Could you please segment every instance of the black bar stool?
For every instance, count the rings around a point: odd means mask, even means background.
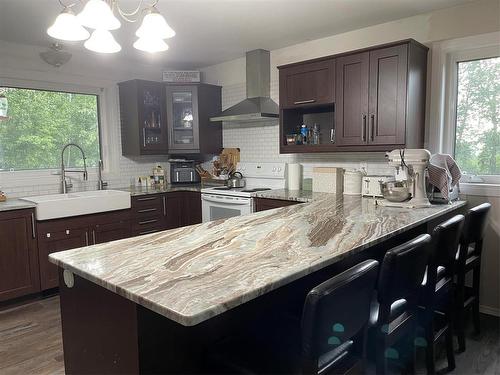
[[[412,240],[390,250],[385,254],[380,273],[377,289],[377,300],[372,302],[371,315],[370,343],[375,344],[376,366],[376,374],[383,374],[387,373],[387,363],[389,358],[401,358],[400,354],[393,346],[404,341],[406,350],[407,360],[407,368],[412,374],[415,370],[415,351],[414,344],[417,320],[417,304],[419,288],[423,279],[428,259],[431,236],[427,234],[423,234]]]
[[[456,266],[456,254],[465,219],[463,215],[457,215],[435,227],[432,233],[432,243],[430,257],[422,287],[419,304],[423,309],[420,322],[424,330],[425,343],[426,353],[426,361],[427,371],[430,375],[435,373],[435,343],[444,336],[446,340],[446,347],[449,372],[455,368],[455,363],[453,347],[453,321],[454,297],[453,278]],[[441,324],[436,324],[439,319]]]
[[[480,334],[479,308],[479,293],[480,281],[481,255],[483,244],[483,239],[487,224],[487,217],[492,204],[484,203],[471,209],[466,213],[464,229],[460,241],[460,246],[457,258],[456,281],[456,327],[460,352],[465,351],[465,313],[467,308],[472,308],[474,327],[476,334]],[[473,272],[472,287],[466,287],[465,282],[466,274],[471,271]]]
[[[374,260],[367,260],[347,270],[312,289],[307,295],[303,310],[301,321],[296,321],[295,330],[288,325],[285,329],[266,333],[265,339],[259,342],[251,342],[252,334],[236,338],[229,338],[213,349],[209,355],[211,364],[210,371],[219,373],[272,374],[284,373],[317,374],[358,374],[364,371],[366,332],[368,325],[371,300],[374,292],[378,274],[378,262]],[[295,331],[299,334],[291,337],[290,333]]]

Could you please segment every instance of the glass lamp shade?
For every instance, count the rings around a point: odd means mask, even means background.
[[[82,11],[77,15],[78,19],[82,25],[93,29],[110,30],[114,30],[120,28],[121,24],[119,20],[115,17],[112,10],[108,4],[102,0],[89,0]]]
[[[112,34],[107,30],[98,29],[93,32],[91,36],[84,44],[85,48],[95,52],[106,53],[115,53],[120,51],[121,47],[119,43],[117,43]]]
[[[165,19],[155,8],[151,8],[148,14],[144,17],[141,25],[136,32],[136,36],[140,38],[150,38],[163,39],[170,38],[176,35],[175,31],[168,25]]]
[[[136,49],[147,52],[152,53],[160,52],[168,50],[168,46],[162,39],[158,38],[139,38],[133,45]]]
[[[8,112],[8,102],[7,98],[4,94],[0,94],[0,120],[7,120],[8,118],[7,114]]]
[[[80,23],[78,19],[75,15],[70,9],[66,8],[58,15],[53,25],[50,26],[47,30],[47,34],[52,37],[58,39],[68,41],[80,41],[85,40],[89,38],[90,34]]]

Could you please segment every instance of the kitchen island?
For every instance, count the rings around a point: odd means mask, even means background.
[[[430,226],[461,210],[466,202],[459,202],[422,209],[404,209],[375,206],[373,199],[319,193],[308,203],[261,212],[68,251],[51,254],[49,260],[60,267],[61,302],[66,373],[96,372],[103,373],[178,373],[203,372],[204,353],[215,341],[262,315],[271,308],[302,303],[308,289],[351,265],[368,258],[380,259],[388,248],[428,230]]]

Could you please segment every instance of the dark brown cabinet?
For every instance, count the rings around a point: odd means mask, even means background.
[[[255,211],[258,212],[267,210],[277,208],[293,205],[301,203],[301,202],[285,200],[274,199],[262,198],[254,198]]]
[[[112,212],[99,214],[68,218],[51,220],[38,222],[38,242],[41,290],[46,290],[58,286],[58,280],[57,267],[53,264],[49,262],[48,257],[50,253],[73,249],[130,237],[130,229],[129,210],[122,210]]]
[[[157,82],[138,80],[133,80],[119,83],[120,112],[121,126],[122,150],[123,155],[129,156],[148,155],[159,155],[168,153],[167,146],[168,142],[167,135],[167,124],[165,106],[165,99],[164,84]]]
[[[40,280],[41,290],[46,290],[58,286],[58,273],[57,266],[49,262],[48,256],[52,253],[82,247],[90,245],[89,238],[89,229],[86,220],[78,218],[72,219],[60,219],[47,221],[38,223],[38,246],[39,252]]]
[[[131,207],[132,225],[132,235],[137,236],[157,232],[166,229],[166,220],[167,210],[165,194],[157,194],[145,195],[132,197]]]
[[[335,60],[329,60],[302,64],[283,69],[280,73],[282,77],[280,81],[280,104],[284,107],[288,108],[300,106],[328,104],[334,102],[334,82]]]
[[[166,194],[167,210],[166,209],[167,214],[166,218],[167,222],[167,229],[171,229],[200,223],[202,222],[201,194],[199,192],[184,191],[180,192],[171,192]]]
[[[418,148],[423,147],[425,113],[427,54],[428,48],[411,39],[388,44],[280,67],[280,153],[358,151],[389,151],[395,148]],[[299,71],[315,64],[330,63],[335,71],[334,79],[318,81],[311,80],[307,85],[321,85],[316,90],[323,93],[328,91],[326,86],[334,85],[332,108],[326,108],[324,103],[320,105],[315,102],[308,104],[307,112],[299,112],[289,104],[298,97],[299,89],[291,89],[288,83],[290,70]],[[302,123],[312,127],[313,123],[321,124],[321,142],[316,145],[296,145],[287,143],[286,134],[293,134]],[[301,92],[313,92],[309,87]]]
[[[167,123],[169,136],[168,149],[169,153],[176,154],[195,154],[199,153],[206,154],[219,153],[222,146],[222,126],[220,122],[210,122],[210,118],[221,112],[221,87],[207,84],[185,85],[166,85],[166,93]]]
[[[0,301],[2,301],[36,292],[40,290],[40,286],[38,264],[38,257],[35,237],[36,235],[34,217],[34,211],[30,209],[5,212],[0,212]]]
[[[335,110],[336,143],[340,146],[347,145],[361,145],[366,143],[367,137],[368,107],[369,73],[369,52],[359,53],[338,58],[336,68],[336,89],[338,93]]]

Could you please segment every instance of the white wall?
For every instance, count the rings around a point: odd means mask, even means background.
[[[156,65],[146,65],[130,64],[116,56],[107,56],[85,53],[75,53],[67,64],[59,68],[52,67],[41,60],[37,54],[46,48],[22,45],[0,41],[0,86],[16,83],[28,86],[34,85],[43,88],[75,89],[84,91],[100,93],[101,107],[101,122],[103,158],[105,165],[104,179],[108,181],[111,187],[125,187],[129,185],[131,177],[150,174],[155,162],[160,161],[166,167],[166,157],[143,157],[129,158],[121,156],[121,142],[117,82],[138,78],[154,80],[160,80],[162,68]],[[59,193],[59,177],[53,174],[54,170],[48,171],[28,171],[0,172],[0,188],[12,197],[53,193]],[[89,182],[82,182],[80,176],[72,176],[75,189],[95,189],[97,178],[97,170],[90,170]]]
[[[279,103],[277,66],[403,39],[412,38],[430,47],[429,57],[426,134],[426,147],[435,152],[440,150],[442,131],[437,125],[442,125],[443,109],[441,99],[442,94],[438,81],[443,78],[440,65],[444,47],[457,44],[448,40],[474,40],[473,35],[489,34],[486,39],[500,40],[497,34],[500,30],[500,2],[496,0],[481,0],[469,4],[437,11],[303,43],[271,51],[271,97]],[[381,174],[391,172],[386,166],[382,153],[357,153],[279,155],[279,134],[278,123],[275,119],[264,124],[224,124],[223,143],[225,147],[240,147],[242,161],[270,161],[299,162],[304,165],[304,177],[310,177],[313,166],[321,164],[351,168],[360,166],[360,162],[366,162],[369,174]],[[484,189],[479,192],[469,189],[464,189],[467,195],[463,196],[473,205],[489,200],[493,205],[483,256],[483,268],[481,294],[482,311],[500,315],[499,243],[500,223],[500,200]],[[241,58],[201,69],[206,82],[223,85],[223,109],[236,103],[245,98],[245,59]]]

